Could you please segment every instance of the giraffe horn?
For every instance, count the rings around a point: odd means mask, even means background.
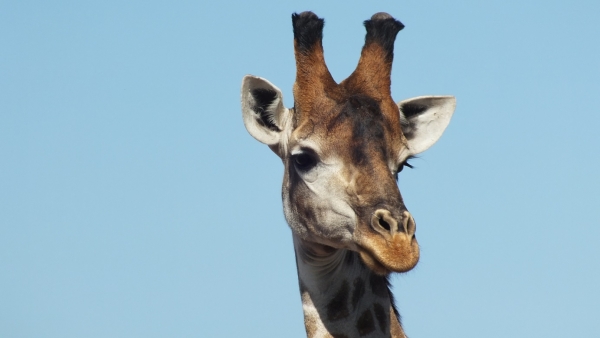
[[[365,20],[366,33],[365,42],[356,70],[340,84],[350,91],[357,92],[371,96],[380,99],[387,97],[391,97],[391,72],[393,56],[394,43],[397,33],[405,27],[400,21],[394,19],[391,15],[381,12],[373,15],[370,20]]]
[[[294,35],[294,44],[297,74],[296,72],[296,81],[294,85],[294,95],[296,103],[296,108],[302,111],[302,107],[309,109],[318,97],[335,90],[337,84],[333,79],[326,65],[324,58],[322,42],[322,35],[324,24],[324,20],[310,11],[306,11],[299,14],[295,13],[292,15],[292,19]]]

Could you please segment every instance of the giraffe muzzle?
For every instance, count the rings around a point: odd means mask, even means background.
[[[370,224],[357,227],[354,235],[355,241],[359,248],[360,257],[367,266],[376,273],[381,275],[385,275],[391,272],[405,272],[411,270],[417,263],[419,259],[419,247],[415,235],[416,225],[414,219],[408,211],[401,212],[400,216],[394,217],[390,211],[385,209],[377,209],[372,215]]]
[[[383,236],[388,240],[392,240],[397,233],[404,233],[408,238],[413,239],[415,236],[416,226],[413,216],[407,211],[403,212],[400,218],[400,222],[394,217],[390,211],[383,209],[379,209],[374,212],[371,221],[371,227]]]

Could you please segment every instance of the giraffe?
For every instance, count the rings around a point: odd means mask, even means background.
[[[397,184],[397,174],[406,166],[411,167],[406,160],[427,149],[441,137],[455,109],[456,102],[454,96],[422,96],[395,103],[391,96],[391,71],[394,43],[397,33],[405,26],[387,13],[377,13],[365,22],[366,38],[357,67],[350,76],[338,84],[330,74],[324,60],[322,41],[324,21],[310,11],[292,15],[296,69],[296,78],[293,89],[294,108],[285,108],[281,91],[265,79],[250,75],[243,77],[241,98],[244,123],[249,133],[280,157],[284,165],[282,192],[284,214],[292,232],[305,326],[308,337],[331,337],[340,338],[363,337],[406,337],[389,286],[389,273],[410,271],[419,261],[419,247],[415,236],[416,224],[411,214],[407,211]]]

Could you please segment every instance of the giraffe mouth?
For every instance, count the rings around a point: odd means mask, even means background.
[[[388,269],[378,261],[367,251],[363,249],[362,248],[359,252],[360,257],[364,264],[368,266],[372,271],[379,275],[385,276],[392,272],[392,271]]]
[[[407,236],[402,233],[396,234],[391,240],[387,240],[380,236],[373,234],[365,234],[359,233],[356,243],[358,244],[360,257],[364,264],[368,266],[371,270],[380,275],[386,275],[392,272],[406,272],[415,267],[418,262],[420,254],[419,246],[415,236]]]

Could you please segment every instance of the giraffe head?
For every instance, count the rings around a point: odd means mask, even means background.
[[[438,140],[449,122],[455,107],[455,98],[450,96],[423,96],[395,103],[391,96],[391,69],[395,36],[404,26],[386,13],[377,13],[364,23],[367,31],[364,45],[357,68],[350,76],[339,84],[334,81],[324,61],[322,39],[324,21],[311,12],[292,15],[297,74],[294,89],[294,108],[285,108],[281,91],[265,79],[252,76],[245,76],[242,86],[242,107],[245,126],[252,136],[272,149],[283,161],[285,170],[282,193],[285,217],[295,235],[305,241],[358,252],[364,263],[378,274],[409,271],[418,263],[419,249],[415,235],[416,226],[413,218],[406,208],[396,182],[398,174],[406,164],[407,159],[425,150]]]

